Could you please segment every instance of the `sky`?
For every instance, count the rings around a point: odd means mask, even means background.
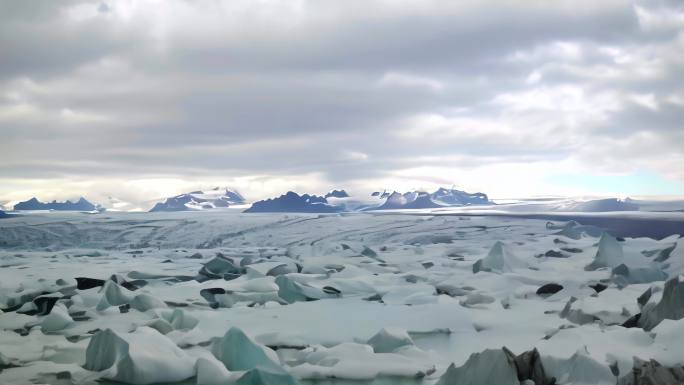
[[[83,197],[105,205],[109,197],[148,207],[159,198],[198,189],[227,185],[253,201],[292,190],[319,194],[338,187],[360,195],[383,189],[431,190],[441,186],[484,192],[494,197],[597,195],[601,196],[684,195],[684,2],[677,0],[514,0],[481,1],[383,0],[77,1],[0,0],[0,204],[36,197],[43,200]]]

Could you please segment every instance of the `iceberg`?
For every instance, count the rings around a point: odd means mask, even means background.
[[[575,384],[598,385],[614,385],[616,381],[615,377],[608,366],[599,362],[594,359],[584,350],[579,350],[573,354],[570,358],[564,359],[545,356],[541,358],[545,369],[548,374],[556,378],[559,384]]]
[[[589,265],[585,266],[585,271],[591,271],[606,267],[613,268],[621,264],[623,259],[623,250],[617,239],[606,232],[603,232],[599,241],[598,250],[593,260]]]
[[[67,309],[65,305],[61,303],[57,303],[52,309],[48,315],[43,318],[41,325],[41,330],[45,333],[52,333],[60,331],[69,327],[73,325],[74,321],[69,314]]]
[[[118,306],[125,305],[130,303],[133,296],[123,290],[127,290],[112,280],[107,280],[104,285],[100,292],[102,293],[100,302],[96,305],[96,310],[101,311],[105,310],[110,307],[114,306]]]
[[[295,385],[300,384],[293,376],[283,370],[275,370],[268,368],[257,367],[248,371],[236,382],[236,385]]]
[[[473,353],[468,359],[462,367],[456,367],[453,362],[435,385],[520,385],[514,361],[501,349],[488,349],[478,353]]]
[[[513,255],[508,250],[503,242],[497,241],[492,247],[486,257],[476,261],[472,268],[474,274],[481,271],[499,273],[511,272],[515,268],[521,267],[522,263]]]
[[[177,308],[175,310],[162,312],[160,318],[165,321],[175,330],[189,330],[194,328],[199,322],[199,320],[181,309]]]
[[[638,284],[649,283],[659,281],[665,281],[668,277],[667,273],[666,273],[659,268],[654,266],[644,267],[630,268],[625,264],[620,264],[612,270],[612,278],[618,285],[625,286],[631,284]]]
[[[677,320],[684,318],[684,282],[680,282],[679,275],[665,282],[662,297],[658,303],[649,302],[643,307],[641,315],[638,320],[637,324],[645,330],[649,331],[658,325],[662,321],[666,319]]]
[[[644,360],[634,357],[634,363],[632,372],[620,378],[617,384],[622,385],[680,385],[684,383],[684,365],[680,364],[669,367],[664,366],[654,359]]]
[[[290,304],[295,302],[316,300],[326,298],[332,298],[339,297],[340,293],[335,293],[330,290],[330,293],[324,291],[324,289],[319,289],[303,283],[300,283],[285,275],[276,277],[275,282],[278,287],[278,296],[285,301]]]
[[[488,349],[480,353],[475,353],[470,356],[464,365],[458,368],[452,363],[436,385],[517,385],[530,383],[536,385],[552,385],[556,383],[556,379],[547,375],[540,355],[536,348],[525,352],[517,356],[508,349],[504,347],[496,350]]]
[[[187,379],[195,375],[195,361],[171,341],[156,330],[148,327],[139,327],[135,332],[124,334],[119,334],[109,329],[99,332],[92,337],[86,350],[86,360],[84,368],[88,370],[97,372],[101,378],[127,383],[139,385],[167,382],[175,382]]]
[[[139,311],[144,312],[152,309],[161,308],[165,308],[168,306],[164,302],[149,294],[145,293],[142,293],[135,296],[130,302],[130,307]]]
[[[414,342],[406,331],[406,330],[398,328],[384,328],[368,340],[368,345],[370,345],[375,353],[390,353],[404,346],[413,346]]]
[[[199,358],[196,363],[196,368],[197,378],[196,385],[223,385],[233,383],[235,382],[234,378],[237,373],[232,373],[226,369],[226,368],[219,360],[208,358]]]
[[[236,327],[231,327],[221,339],[215,340],[212,346],[212,352],[217,359],[221,361],[228,370],[233,371],[239,371],[250,370],[258,367],[272,370],[277,372],[282,371],[277,354],[272,350],[257,343],[250,338],[240,329]]]

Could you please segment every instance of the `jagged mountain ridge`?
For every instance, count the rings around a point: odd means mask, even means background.
[[[381,210],[404,209],[422,209],[457,206],[477,205],[494,204],[486,194],[480,192],[474,193],[468,193],[460,190],[452,189],[440,188],[432,193],[416,191],[401,193],[395,191],[391,193],[385,191],[372,193],[371,195],[385,200],[385,202],[375,207],[368,208],[365,210]]]
[[[275,198],[268,199],[255,202],[245,212],[251,213],[260,212],[295,212],[318,213],[332,213],[341,211],[345,208],[341,206],[336,206],[329,204],[326,197],[306,194],[300,195],[289,190],[287,193]]]
[[[33,197],[30,200],[18,203],[14,207],[15,211],[51,210],[60,211],[94,211],[100,209],[100,205],[94,205],[82,197],[77,202],[72,202],[68,200],[64,202],[58,202],[54,199],[52,202],[46,203],[40,202],[37,198]]]
[[[220,208],[225,208],[236,205],[240,205],[245,203],[244,197],[237,192],[226,189],[221,189],[217,187],[209,191],[195,191],[178,195],[173,197],[168,198],[163,202],[157,203],[149,212],[177,211],[199,211]]]

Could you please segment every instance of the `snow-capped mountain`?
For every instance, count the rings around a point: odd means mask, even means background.
[[[451,206],[471,205],[488,204],[492,204],[487,195],[481,192],[473,193],[469,193],[454,189],[439,188],[439,189],[430,195],[432,200],[442,205]]]
[[[423,192],[408,192],[403,194],[398,192],[394,192],[387,196],[385,202],[379,206],[373,208],[371,209],[378,210],[407,209],[417,209],[435,208],[442,207],[431,200],[430,194]]]
[[[351,196],[344,190],[339,190],[335,189],[327,193],[324,197],[327,198],[348,198]]]
[[[332,213],[342,211],[344,207],[331,205],[325,197],[306,194],[300,195],[289,190],[287,193],[279,197],[260,201],[254,203],[244,212],[295,212],[318,213]]]
[[[82,197],[76,202],[72,202],[68,200],[64,202],[58,202],[54,199],[52,202],[46,203],[41,202],[35,197],[27,201],[21,202],[14,206],[14,210],[19,211],[45,210],[66,211],[94,211],[102,209],[99,205],[94,205]]]
[[[371,196],[381,199],[385,199],[385,202],[377,206],[365,209],[368,210],[384,210],[407,209],[422,209],[446,207],[476,205],[493,204],[484,193],[469,193],[454,189],[441,188],[432,193],[416,191],[403,193],[385,191],[372,193]]]
[[[208,191],[195,191],[168,198],[163,202],[157,203],[149,212],[172,211],[196,211],[220,208],[226,208],[231,206],[245,204],[245,199],[237,192],[217,187]]]

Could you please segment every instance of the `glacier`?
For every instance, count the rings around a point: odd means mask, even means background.
[[[92,384],[96,383],[165,384],[516,384],[641,384],[659,377],[676,384],[684,361],[684,296],[684,239],[677,232],[656,237],[604,231],[601,227],[545,218],[467,214],[437,210],[433,212],[242,213],[238,210],[219,210],[137,213],[107,212],[93,215],[65,212],[24,213],[0,220],[0,383]],[[646,234],[659,223],[684,223],[683,214],[635,212],[630,218],[651,221],[652,226],[639,230]]]

